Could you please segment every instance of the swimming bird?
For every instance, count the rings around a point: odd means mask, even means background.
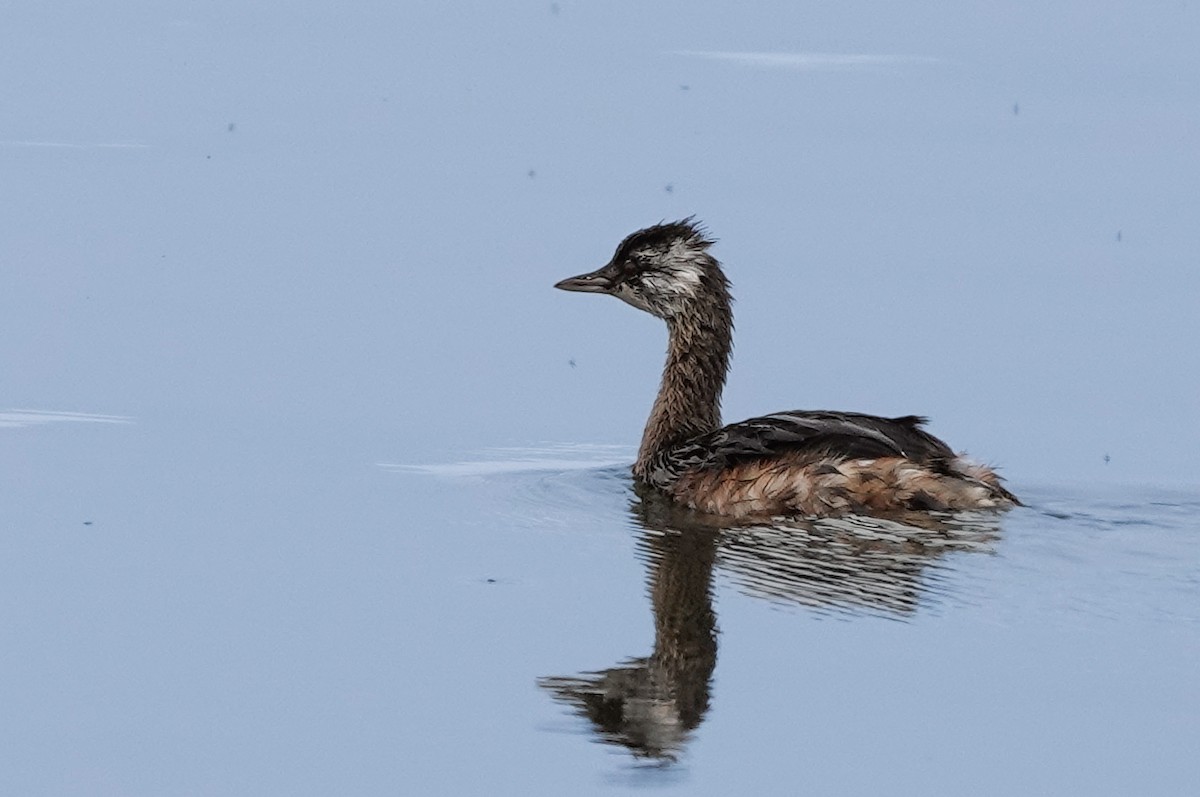
[[[926,419],[913,415],[889,418],[854,412],[790,410],[722,426],[720,406],[732,348],[733,319],[730,283],[710,249],[715,242],[700,223],[691,218],[657,224],[630,234],[621,242],[611,260],[600,269],[559,281],[555,287],[568,291],[610,294],[665,321],[669,335],[668,352],[659,391],[647,422],[633,469],[633,478],[664,492],[677,502],[704,513],[738,518],[789,515],[818,516],[1009,508],[1020,503],[991,468],[965,459],[923,428]]]

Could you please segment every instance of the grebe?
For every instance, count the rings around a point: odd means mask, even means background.
[[[783,412],[721,426],[720,403],[731,354],[733,324],[729,281],[708,249],[714,242],[700,224],[691,218],[641,229],[623,240],[609,263],[596,271],[562,280],[554,286],[562,290],[610,294],[665,321],[669,332],[668,352],[661,385],[643,434],[633,473],[636,479],[665,492],[676,501],[701,512],[732,517],[1004,509],[1020,503],[991,468],[965,460],[921,427],[926,420],[918,416],[887,418],[852,412],[808,411]]]

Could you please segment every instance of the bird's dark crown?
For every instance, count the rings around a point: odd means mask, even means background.
[[[672,222],[663,222],[637,231],[627,236],[618,246],[613,258],[614,263],[643,260],[650,260],[657,256],[665,255],[675,244],[682,244],[701,253],[716,242],[693,216],[681,220]]]

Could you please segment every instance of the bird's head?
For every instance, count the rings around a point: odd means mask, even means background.
[[[707,299],[722,298],[727,302],[729,284],[718,263],[707,251],[714,242],[700,224],[691,217],[677,222],[661,223],[632,233],[621,242],[609,263],[595,271],[562,280],[555,287],[569,291],[611,294],[637,308],[667,320],[701,309]]]

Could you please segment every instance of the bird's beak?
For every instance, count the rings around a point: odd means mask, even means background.
[[[554,287],[568,291],[578,292],[611,293],[615,285],[615,269],[609,264],[595,271],[568,278],[556,283]]]

